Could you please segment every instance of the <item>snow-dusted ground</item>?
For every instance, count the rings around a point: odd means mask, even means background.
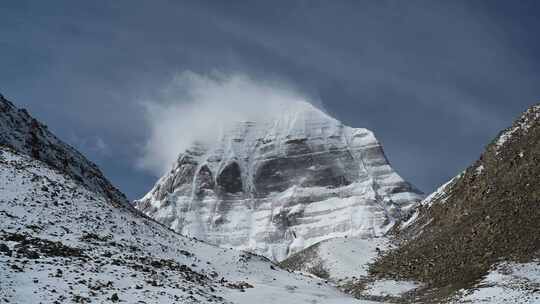
[[[413,290],[421,286],[421,285],[415,282],[409,281],[383,280],[379,280],[370,283],[366,285],[365,295],[369,296],[373,296],[386,297],[384,296],[398,297],[409,291]]]
[[[320,243],[316,246],[316,258],[310,261],[306,261],[306,270],[319,264],[327,271],[330,278],[335,281],[348,279],[353,277],[357,277],[367,276],[368,265],[380,252],[389,248],[389,243],[388,239],[384,237],[374,238],[362,238],[348,237],[346,238],[335,238],[324,241]]]
[[[286,264],[289,261],[284,261],[286,266],[293,265],[292,269],[298,269],[305,272],[310,272],[316,275],[323,275],[327,276],[329,280],[336,282],[343,290],[360,298],[372,299],[376,299],[380,301],[388,301],[390,296],[394,301],[406,293],[422,286],[423,284],[416,282],[381,279],[371,276],[368,272],[369,265],[382,252],[391,248],[391,244],[389,239],[385,237],[371,238],[336,238],[327,240],[307,249],[304,253],[290,257],[291,264]]]
[[[501,303],[528,304],[540,303],[540,261],[525,263],[503,263],[498,265],[478,284],[471,290],[460,290],[459,295],[452,301],[455,303],[491,303],[496,304]]]
[[[356,276],[363,276],[367,275],[368,264],[377,256],[379,252],[386,249],[389,246],[387,238],[380,237],[371,239],[351,238],[336,238],[323,243],[319,247],[319,255],[325,266],[329,271],[331,277],[339,279]]]
[[[144,218],[128,209],[114,207],[100,196],[87,190],[68,178],[52,170],[42,163],[0,148],[0,301],[7,303],[106,303],[117,301],[125,303],[304,303],[362,303],[343,294],[323,281],[280,270],[265,258],[242,252],[217,247],[178,235],[151,220]]]

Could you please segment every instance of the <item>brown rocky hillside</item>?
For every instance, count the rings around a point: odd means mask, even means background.
[[[451,182],[423,202],[415,217],[395,234],[404,242],[396,249],[389,252],[372,265],[371,273],[377,276],[402,278],[423,281],[430,287],[437,287],[450,290],[460,287],[468,286],[483,276],[494,263],[505,260],[524,262],[539,256],[540,244],[540,105],[530,107],[510,128],[505,130],[492,142],[488,145],[479,159]]]

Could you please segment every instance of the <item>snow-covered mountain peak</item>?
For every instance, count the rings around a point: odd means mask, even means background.
[[[135,205],[143,212],[179,232],[225,246],[254,251],[275,260],[280,260],[295,252],[324,239],[350,235],[370,237],[384,234],[393,223],[400,220],[421,197],[418,191],[400,177],[390,166],[379,142],[368,129],[348,127],[307,102],[297,102],[253,121],[238,122],[216,134],[218,140],[212,143],[202,142],[181,153],[171,170],[161,178],[152,190]]]
[[[222,125],[218,124],[219,128],[216,131],[216,140],[201,139],[195,143],[193,149],[199,149],[205,146],[207,149],[218,148],[228,145],[240,146],[259,141],[268,142],[273,141],[300,140],[310,138],[322,138],[335,136],[339,136],[342,131],[345,127],[342,123],[325,113],[310,103],[305,101],[298,101],[287,105],[283,104],[278,104],[274,106],[266,113],[262,114],[229,124]]]

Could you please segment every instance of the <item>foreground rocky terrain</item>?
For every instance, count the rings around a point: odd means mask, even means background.
[[[381,145],[368,129],[347,127],[305,101],[284,108],[280,115],[255,122],[242,122],[225,131],[214,142],[200,143],[181,153],[172,169],[162,177],[145,197],[136,202],[136,208],[179,233],[196,237],[217,245],[252,251],[279,262],[293,254],[318,242],[335,237],[356,236],[367,238],[381,236],[396,223],[407,217],[414,206],[423,196],[393,170],[385,156]]]

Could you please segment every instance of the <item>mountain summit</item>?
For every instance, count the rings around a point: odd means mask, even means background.
[[[283,108],[280,113],[255,121],[239,122],[225,129],[213,143],[197,143],[181,153],[170,171],[161,178],[147,195],[135,202],[136,208],[179,233],[199,238],[218,245],[252,251],[278,261],[313,244],[329,238],[348,236],[371,237],[382,235],[397,222],[403,219],[421,198],[421,193],[404,180],[393,170],[385,156],[382,147],[370,130],[348,127],[306,102],[299,102]]]

